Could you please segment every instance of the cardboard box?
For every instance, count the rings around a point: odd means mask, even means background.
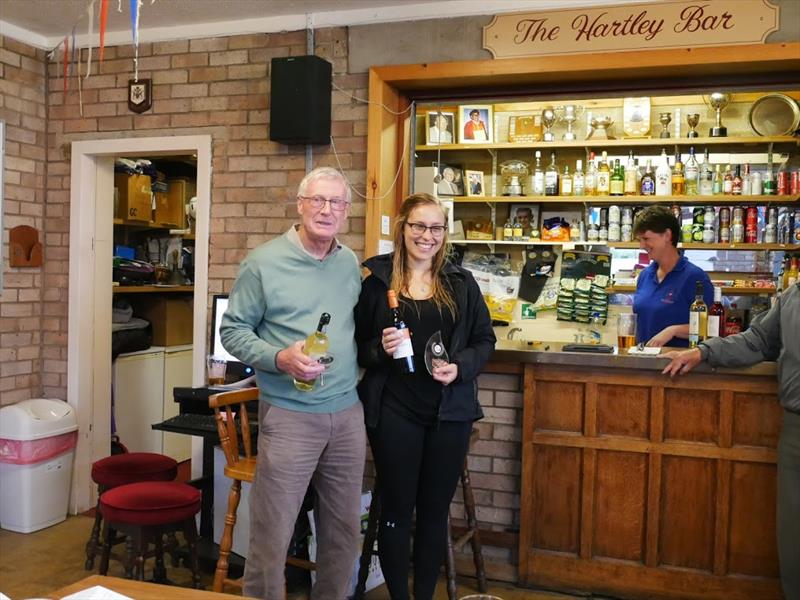
[[[154,193],[156,209],[155,210],[155,223],[158,225],[170,225],[177,229],[183,229],[185,226],[185,208],[172,196],[167,193],[159,192]]]
[[[175,294],[153,295],[149,294],[145,297],[132,299],[134,307],[134,315],[146,319],[152,324],[153,332],[152,344],[156,346],[170,346],[188,344],[193,343],[193,299],[191,295]]]
[[[192,179],[182,177],[180,178],[172,178],[167,181],[168,187],[168,203],[172,210],[176,211],[176,216],[179,220],[178,224],[180,228],[186,228],[185,213],[185,206],[189,203],[190,199],[196,195],[196,181]],[[177,213],[179,206],[180,214]]]
[[[152,203],[151,178],[147,175],[130,175],[123,173],[115,173],[114,180],[118,195],[118,204],[114,205],[117,210],[114,217],[130,221],[150,222],[152,215]]]

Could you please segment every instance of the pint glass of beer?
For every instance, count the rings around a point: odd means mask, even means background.
[[[623,313],[619,315],[617,328],[618,334],[618,347],[619,351],[625,351],[636,344],[636,335],[637,315],[634,313]]]
[[[225,379],[227,363],[225,358],[212,356],[209,356],[207,361],[208,375],[208,385],[210,386],[221,385],[225,383]]]

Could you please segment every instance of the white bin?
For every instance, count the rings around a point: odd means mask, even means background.
[[[70,405],[60,400],[50,399],[31,399],[0,408],[0,528],[25,533],[42,529],[65,520],[68,510],[72,468],[77,437],[77,419],[74,411]]]

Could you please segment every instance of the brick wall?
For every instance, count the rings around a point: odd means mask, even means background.
[[[46,267],[8,268],[8,230],[19,225],[30,225],[39,231],[39,239],[46,242],[45,180],[46,176],[46,100],[45,53],[0,35],[0,120],[5,121],[6,129],[5,137],[3,226],[3,290],[0,296],[0,406],[40,395],[43,377],[41,340],[47,326],[42,317],[42,302],[44,295],[43,277]],[[51,257],[45,252],[45,260]]]

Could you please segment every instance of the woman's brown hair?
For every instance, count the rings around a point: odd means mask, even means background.
[[[395,251],[393,257],[393,270],[391,284],[391,288],[407,295],[408,291],[409,277],[405,244],[404,230],[410,214],[417,208],[421,206],[434,206],[440,209],[447,225],[446,211],[438,199],[426,193],[417,193],[409,196],[404,200],[400,208],[394,224],[393,238]],[[457,310],[451,291],[446,283],[443,274],[443,269],[450,253],[450,244],[448,238],[448,230],[446,226],[441,246],[433,258],[431,266],[432,284],[432,299],[440,311],[445,307],[449,310],[455,320]]]

